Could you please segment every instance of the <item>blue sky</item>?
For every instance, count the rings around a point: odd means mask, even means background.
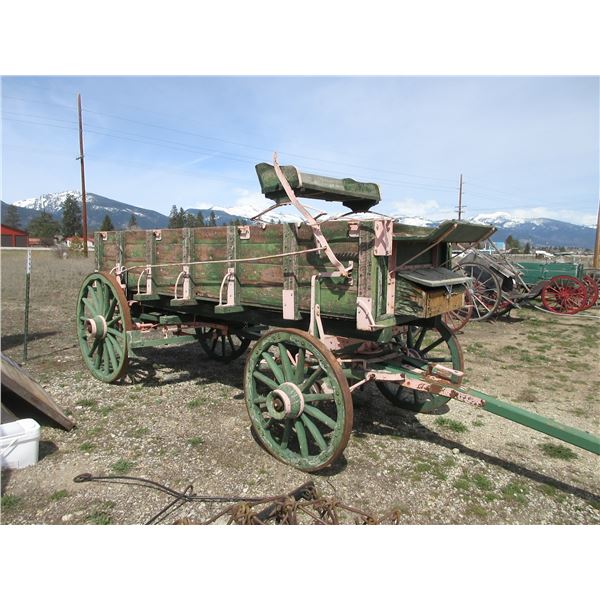
[[[261,196],[253,164],[271,159],[273,149],[279,151],[281,164],[294,164],[305,171],[380,183],[383,201],[377,210],[394,215],[450,218],[456,213],[459,174],[463,173],[465,216],[502,211],[521,217],[543,216],[594,226],[599,201],[599,77],[115,77],[2,77],[2,200],[9,202],[79,187],[76,93],[83,94],[87,191],[168,214],[171,206],[197,207],[262,208],[270,204]]]

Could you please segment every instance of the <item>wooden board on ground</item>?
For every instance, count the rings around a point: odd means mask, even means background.
[[[70,430],[75,426],[75,422],[68,418],[47,392],[21,367],[12,360],[3,354],[0,354],[1,358],[1,371],[2,387],[9,391],[12,395],[17,397],[24,403],[26,403],[38,410],[65,429]],[[3,418],[9,413],[14,413],[14,406],[9,410],[3,403],[3,408],[2,412]]]

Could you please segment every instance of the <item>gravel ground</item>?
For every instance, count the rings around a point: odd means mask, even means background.
[[[600,524],[600,458],[495,416],[453,401],[438,415],[416,415],[392,406],[370,385],[354,394],[355,418],[353,431],[343,459],[329,469],[309,476],[275,460],[256,443],[250,429],[242,391],[243,358],[226,366],[208,359],[198,345],[141,351],[124,383],[109,385],[96,381],[85,368],[75,345],[74,319],[76,294],[83,276],[94,269],[92,259],[59,260],[53,253],[34,253],[29,358],[25,366],[78,425],[70,432],[42,425],[39,463],[23,470],[2,472],[2,524],[144,523],[166,505],[170,498],[150,489],[107,483],[73,483],[73,477],[86,471],[95,475],[122,474],[148,478],[182,491],[190,483],[197,494],[257,496],[283,494],[312,478],[320,493],[377,516],[396,510],[402,524]],[[570,425],[600,434],[600,319],[572,317],[562,319],[524,308],[508,319],[470,325],[458,336],[465,352],[468,385]],[[2,254],[2,351],[19,362],[22,358],[23,254],[12,252]],[[193,502],[182,507],[163,521],[167,524],[183,517],[202,521],[223,507]],[[584,314],[600,317],[598,307]]]

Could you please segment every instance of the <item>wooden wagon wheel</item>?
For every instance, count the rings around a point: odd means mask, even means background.
[[[502,293],[500,281],[494,273],[482,265],[474,263],[461,263],[460,268],[466,275],[472,278],[471,286],[471,290],[473,301],[473,313],[470,320],[477,321],[482,321],[492,316],[497,309],[501,300]]]
[[[223,362],[228,362],[237,358],[244,354],[249,345],[251,340],[232,332],[223,335],[219,329],[213,328],[204,327],[196,329],[200,344],[207,355],[213,359]]]
[[[464,371],[464,358],[459,342],[448,326],[444,322],[436,324],[427,323],[409,326],[407,332],[393,339],[402,362],[420,368],[425,368],[427,364],[438,363],[456,370]],[[435,394],[412,390],[395,383],[386,381],[377,381],[377,386],[382,394],[395,406],[415,412],[431,413],[447,403],[449,398]]]
[[[574,277],[566,275],[558,275],[549,280],[543,288],[541,294],[542,305],[550,312],[564,314],[574,314],[582,310],[586,307],[587,297],[587,289],[583,282]]]
[[[275,329],[262,336],[255,345],[246,362],[244,378],[246,406],[254,430],[263,446],[276,458],[301,470],[309,472],[321,469],[331,464],[341,455],[347,444],[351,432],[353,420],[352,398],[347,381],[339,364],[330,350],[320,341],[306,332],[294,329]]]
[[[473,305],[473,299],[470,290],[466,289],[465,292],[465,306],[458,310],[446,312],[442,316],[443,321],[452,332],[456,333],[465,327],[472,317],[474,308]]]
[[[591,308],[597,303],[599,295],[599,288],[598,283],[593,277],[589,275],[585,275],[582,280],[587,290],[587,297],[586,308]]]
[[[84,281],[80,290],[77,302],[77,329],[81,352],[86,366],[97,379],[110,383],[122,377],[126,373],[128,356],[126,332],[133,328],[129,307],[125,294],[115,276],[104,272],[90,274]]]

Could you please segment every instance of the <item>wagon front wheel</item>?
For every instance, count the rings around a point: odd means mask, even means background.
[[[262,445],[276,458],[303,471],[316,471],[330,465],[341,455],[347,444],[352,429],[353,413],[351,393],[346,379],[339,364],[332,353],[322,342],[305,332],[293,329],[275,329],[260,338],[249,355],[245,367],[244,381],[246,405],[253,428]]]
[[[115,277],[107,273],[93,273],[84,280],[77,300],[77,332],[82,356],[87,367],[96,378],[104,382],[111,383],[122,377],[126,372],[128,355],[126,331],[133,327],[128,303],[122,288]]]

